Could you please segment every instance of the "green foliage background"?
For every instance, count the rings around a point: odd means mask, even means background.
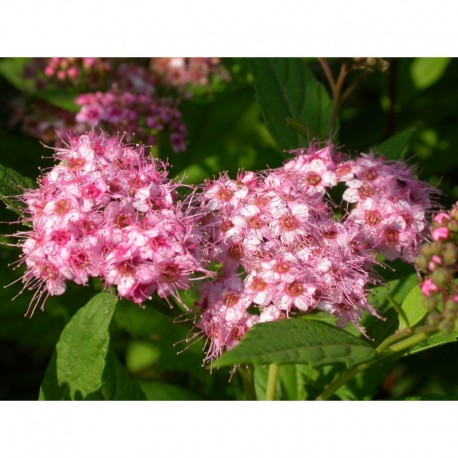
[[[306,145],[309,139],[325,132],[330,109],[329,94],[321,67],[316,59],[233,59],[222,59],[231,76],[232,83],[215,82],[209,90],[202,90],[181,104],[184,120],[188,127],[188,151],[177,156],[165,149],[159,154],[169,157],[173,174],[184,177],[187,182],[198,183],[225,170],[233,177],[239,168],[258,170],[280,165],[287,156],[285,149]],[[346,152],[367,151],[378,144],[378,151],[387,154],[399,145],[406,160],[418,164],[419,177],[441,187],[444,193],[440,200],[445,207],[458,200],[458,106],[458,59],[391,59],[389,72],[370,74],[344,104],[333,127],[334,139]],[[210,371],[202,366],[202,339],[191,344],[189,330],[177,317],[167,316],[153,308],[141,309],[133,304],[119,302],[113,310],[114,319],[108,324],[111,338],[106,344],[107,372],[87,381],[88,393],[92,393],[98,380],[104,377],[112,381],[94,399],[120,399],[125,392],[132,399],[244,399],[243,380],[235,376],[229,384],[230,367]],[[20,288],[19,283],[0,290],[0,399],[53,399],[52,385],[41,385],[46,369],[62,379],[72,368],[62,368],[58,362],[63,343],[52,355],[64,327],[101,287],[95,283],[89,288],[70,286],[64,296],[49,298],[44,313],[37,312],[31,320],[23,317],[32,296],[26,291],[13,301]],[[458,371],[452,363],[458,349],[456,342],[369,370],[336,394],[343,399],[426,397],[458,398]],[[36,140],[23,134],[18,126],[11,128],[12,103],[18,95],[43,98],[56,105],[71,108],[68,97],[61,93],[33,93],[28,82],[21,78],[22,59],[1,59],[0,64],[0,163],[34,180],[40,170],[52,165],[51,153]],[[281,368],[279,383],[282,399],[307,399],[316,396],[314,388],[333,378],[333,367],[318,368],[292,363]],[[387,319],[385,329],[367,318],[365,325],[375,342],[383,340],[384,329],[388,333],[402,325],[386,300],[384,291],[373,293]],[[18,259],[18,250],[7,245],[0,248],[2,286],[11,283],[22,274],[9,266]],[[391,285],[391,295],[402,303],[415,283],[411,269],[395,272],[410,278],[408,288],[395,279]],[[261,365],[255,369],[255,387],[258,394],[265,391],[267,369]],[[14,222],[16,215],[1,205],[1,221]],[[14,225],[3,224],[3,242],[16,229]],[[341,59],[329,59],[331,69],[337,74]],[[387,280],[392,280],[394,273],[382,272]],[[300,122],[307,122],[307,129],[299,130]],[[78,365],[80,355],[72,357]],[[131,387],[132,379],[139,383]]]

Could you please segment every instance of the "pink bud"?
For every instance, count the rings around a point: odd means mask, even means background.
[[[74,67],[72,67],[67,71],[67,75],[71,78],[76,78],[78,75],[78,69]]]
[[[450,220],[450,216],[447,214],[443,212],[438,214],[434,217],[434,221],[440,224],[443,224],[444,220]]]
[[[421,285],[421,290],[423,294],[424,295],[428,297],[431,296],[431,293],[434,293],[438,291],[438,287],[436,286],[430,278],[426,279]]]
[[[47,66],[44,71],[45,75],[48,77],[50,77],[54,75],[54,69],[52,67],[48,66]]]
[[[432,238],[436,241],[442,239],[447,239],[449,236],[449,229],[444,227],[441,227],[434,229],[432,233]]]

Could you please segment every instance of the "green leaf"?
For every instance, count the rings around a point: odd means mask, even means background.
[[[379,345],[385,338],[399,329],[400,317],[399,313],[393,308],[391,300],[401,305],[405,299],[412,290],[412,289],[418,282],[416,274],[411,274],[406,277],[389,281],[385,285],[372,288],[369,298],[372,305],[376,308],[378,313],[385,320],[381,320],[369,314],[363,316],[361,323],[365,328],[367,333],[372,340],[375,346]]]
[[[413,326],[420,322],[426,315],[427,313],[426,309],[422,303],[423,296],[420,289],[418,285],[415,285],[402,303],[402,308],[405,313],[408,320],[410,326]],[[399,329],[405,328],[407,324],[401,315],[400,317],[399,324]]]
[[[232,350],[224,354],[211,365],[217,367],[241,364],[266,364],[275,363],[279,364],[296,363],[300,364],[305,363],[315,367],[338,363],[355,364],[370,359],[375,353],[371,347],[360,339],[336,327],[313,320],[295,320],[291,319],[272,322],[257,324],[247,333],[239,344]]]
[[[76,94],[70,91],[64,89],[58,88],[47,88],[47,89],[35,92],[33,95],[40,99],[44,100],[52,105],[65,110],[72,112],[77,112],[81,109],[75,102]]]
[[[105,367],[110,338],[109,328],[115,309],[117,298],[111,294],[104,292],[96,295],[83,307],[76,313],[64,329],[56,347],[56,370],[58,385],[67,385],[70,398],[85,398],[99,389],[102,384],[102,378]]]
[[[267,127],[279,147],[283,149],[296,148],[309,145],[309,138],[317,136],[321,139],[325,139],[329,137],[328,127],[332,106],[331,100],[324,86],[319,82],[301,59],[269,58],[263,59],[250,59],[251,69],[253,74],[257,101]],[[304,128],[303,132],[296,130],[301,124]],[[292,123],[296,128],[288,127]],[[304,135],[305,130],[310,135]]]
[[[24,77],[24,71],[27,64],[30,60],[29,58],[8,58],[0,60],[0,74],[10,83],[14,86],[21,91],[29,92],[34,90],[35,83],[33,79],[28,79]]]
[[[8,208],[17,213],[22,215],[22,208],[25,206],[15,196],[22,194],[26,189],[30,189],[34,187],[34,184],[32,180],[23,176],[14,170],[0,164],[0,196],[6,204]]]
[[[376,151],[384,155],[386,159],[391,160],[398,160],[404,156],[404,152],[410,141],[413,135],[417,130],[416,126],[405,130],[389,138],[379,145],[375,147]]]
[[[306,364],[285,364],[279,366],[278,385],[277,393],[275,398],[279,400],[314,400],[345,368],[345,364],[336,364],[316,368]],[[265,399],[268,374],[268,366],[262,366],[256,365],[254,372],[254,380],[257,399]]]
[[[449,58],[417,58],[412,62],[411,69],[411,77],[417,89],[422,90],[434,84],[441,78],[449,64],[451,59]]]
[[[59,385],[57,378],[56,355],[56,351],[54,351],[45,373],[39,392],[38,400],[62,400],[69,399],[68,390],[68,384]]]
[[[117,357],[113,352],[108,352],[102,378],[102,382],[99,389],[87,395],[84,399],[89,400],[145,400],[147,397],[136,381],[131,379],[125,367],[122,366]],[[56,352],[54,352],[45,374],[43,382],[40,388],[39,396],[39,400],[62,400],[83,399],[82,393],[78,392],[71,396],[68,383],[59,385],[57,377]]]
[[[336,395],[343,400],[371,400],[374,396],[377,390],[386,378],[389,372],[395,364],[395,361],[388,361],[387,363],[374,366],[367,369],[359,373],[346,384],[344,385],[336,391]]]
[[[449,343],[456,342],[458,339],[458,329],[457,329],[451,333],[447,334],[441,332],[433,334],[423,341],[418,344],[414,345],[407,350],[403,355],[410,355],[418,353],[427,350]]]

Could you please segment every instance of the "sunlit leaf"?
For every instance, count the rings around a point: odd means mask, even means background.
[[[67,385],[70,398],[80,397],[84,398],[98,390],[102,384],[102,377],[105,367],[110,338],[109,328],[115,309],[117,299],[114,295],[104,292],[96,295],[83,307],[76,313],[64,329],[56,347],[56,370],[58,385]]]
[[[402,303],[402,308],[406,315],[408,322],[410,326],[414,326],[420,322],[426,315],[427,311],[422,302],[423,296],[420,289],[418,285],[415,285]],[[401,329],[407,326],[407,324],[401,315],[400,318],[400,324],[399,328]]]
[[[279,364],[296,363],[304,363],[315,366],[338,363],[355,364],[369,359],[374,355],[374,351],[367,343],[343,330],[330,325],[313,320],[295,320],[291,319],[272,322],[257,324],[247,333],[239,344],[232,350],[224,354],[212,364],[216,367],[241,364],[264,364],[275,363]]]
[[[449,64],[451,59],[449,58],[417,58],[412,62],[411,69],[411,77],[416,87],[421,90],[426,88],[434,84],[441,78]]]

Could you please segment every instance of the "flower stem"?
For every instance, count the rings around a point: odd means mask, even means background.
[[[334,394],[339,388],[347,383],[360,372],[361,372],[372,365],[369,362],[364,364],[358,364],[353,366],[348,369],[339,377],[324,390],[315,400],[326,400]]]
[[[241,377],[245,392],[247,400],[255,400],[257,399],[255,387],[254,382],[254,370],[253,366],[249,366],[245,367],[238,367],[238,371]]]
[[[266,396],[265,400],[275,400],[276,390],[279,372],[279,368],[278,364],[272,362],[269,366],[268,379],[267,383]]]
[[[328,131],[331,135],[331,131],[337,117],[338,112],[341,106],[342,89],[346,77],[348,73],[347,67],[347,63],[344,61],[341,66],[340,72],[336,82],[331,88],[332,92],[332,107],[328,125]]]
[[[319,61],[322,67],[326,77],[328,81],[332,92],[334,91],[335,83],[335,81],[329,66],[327,59],[323,58],[319,58]]]

